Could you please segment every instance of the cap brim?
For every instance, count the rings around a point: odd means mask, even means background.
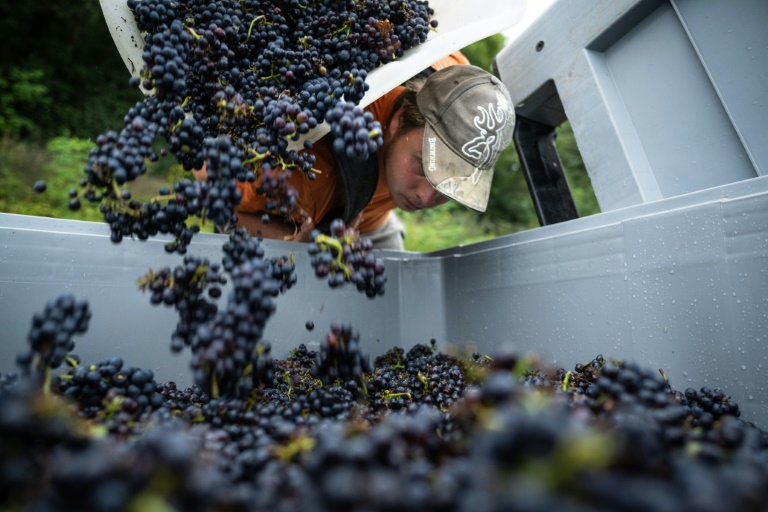
[[[481,213],[486,211],[490,193],[494,168],[480,169],[465,160],[444,143],[428,123],[425,127],[422,154],[424,173],[427,179],[434,188],[444,195],[471,209]]]

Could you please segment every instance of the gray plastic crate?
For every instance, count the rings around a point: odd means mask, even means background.
[[[508,87],[518,116],[518,126],[524,120],[552,128],[569,119],[602,212],[653,201],[768,174],[768,130],[764,129],[768,113],[768,59],[764,58],[768,42],[768,2],[761,0],[610,0],[557,1],[512,44],[500,51],[495,63],[498,75]]]
[[[441,345],[467,343],[486,353],[507,342],[524,351],[538,351],[548,360],[567,368],[601,354],[663,368],[675,387],[720,386],[742,405],[746,417],[764,425],[768,416],[764,378],[768,357],[768,176],[536,229],[487,242],[424,255],[382,251],[389,278],[386,296],[370,300],[350,289],[334,290],[315,278],[301,244],[264,241],[268,256],[295,251],[299,284],[277,299],[277,314],[268,323],[265,338],[273,342],[278,357],[302,342],[314,347],[332,321],[349,322],[361,333],[361,342],[374,356],[397,344],[406,347],[435,338]],[[5,328],[0,349],[0,372],[13,368],[13,356],[23,348],[32,314],[50,297],[66,290],[90,299],[94,315],[91,329],[78,343],[77,351],[86,362],[120,354],[136,365],[154,369],[160,379],[189,384],[188,357],[170,355],[169,338],[175,324],[174,310],[150,305],[135,283],[148,268],[174,264],[179,257],[165,255],[160,241],[111,243],[105,225],[0,214],[0,320]],[[218,259],[222,235],[200,235],[189,252]],[[307,319],[316,323],[313,333],[305,329]]]
[[[678,1],[558,1],[543,18],[500,54],[496,66],[516,102],[518,116],[554,126],[569,117],[604,214],[563,222],[481,243],[428,254],[383,251],[389,278],[386,296],[371,301],[351,289],[333,290],[314,277],[302,245],[265,241],[267,255],[295,253],[299,283],[277,300],[277,312],[267,325],[266,335],[279,358],[301,342],[314,346],[333,321],[351,323],[361,334],[361,342],[374,356],[395,345],[406,347],[435,338],[441,345],[467,343],[486,353],[505,343],[541,353],[545,359],[567,368],[601,354],[664,369],[675,387],[720,386],[741,404],[745,419],[768,425],[768,401],[764,381],[768,353],[768,178],[765,174],[765,58],[756,61],[716,41],[731,35],[725,26],[738,21],[745,28],[733,37],[754,37],[764,50],[765,2],[744,0],[726,5],[715,0]],[[189,385],[188,357],[170,355],[169,338],[176,322],[173,309],[151,306],[135,282],[147,269],[177,263],[178,257],[165,254],[160,241],[111,243],[105,225],[0,214],[0,322],[4,326],[0,348],[0,371],[12,370],[14,356],[23,348],[31,317],[51,297],[67,290],[90,299],[94,315],[90,331],[78,341],[77,351],[87,362],[121,354],[133,364],[154,369],[159,378]],[[224,236],[199,235],[189,251],[217,259]],[[692,119],[677,116],[677,99],[711,107]],[[659,135],[665,130],[686,135],[678,151]],[[678,77],[688,86],[659,90],[657,81]],[[709,156],[692,164],[693,142],[704,144]],[[662,115],[642,115],[643,105],[663,106]],[[672,64],[695,67],[697,59],[704,72],[692,75]],[[662,63],[664,74],[632,68]],[[663,40],[664,52],[648,53],[645,46]],[[718,135],[702,141],[685,130]],[[317,325],[312,333],[303,327],[308,319]],[[675,89],[672,100],[660,94]],[[644,99],[645,89],[656,92]]]
[[[151,306],[148,296],[138,289],[137,280],[149,270],[181,264],[181,256],[165,254],[162,238],[146,241],[126,240],[118,245],[111,244],[106,224],[0,214],[0,319],[6,327],[0,347],[0,371],[13,370],[13,359],[25,342],[32,314],[44,307],[46,299],[66,291],[88,298],[93,312],[91,327],[75,351],[89,361],[119,355],[129,356],[134,365],[153,368],[163,379],[189,385],[188,357],[172,355],[169,351],[170,336],[177,322],[174,308]],[[315,278],[303,245],[268,240],[264,245],[268,256],[294,253],[299,283],[277,299],[277,313],[269,320],[265,338],[273,342],[275,353],[283,357],[300,343],[313,344],[332,322],[365,318],[365,324],[355,325],[374,351],[383,351],[404,340],[408,343],[427,340],[435,334],[431,325],[403,325],[404,310],[412,309],[426,297],[401,292],[401,268],[413,268],[408,259],[387,258],[388,284],[386,297],[373,301],[349,287],[332,291],[326,283]],[[442,325],[440,301],[441,276],[437,269],[438,261],[408,272],[408,284],[434,293],[434,299],[426,300],[428,315]],[[228,238],[222,235],[199,234],[188,253],[207,257],[212,261],[221,261],[221,244]],[[308,332],[304,323],[311,320],[316,326],[315,332]]]

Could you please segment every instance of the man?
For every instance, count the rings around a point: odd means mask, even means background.
[[[247,226],[252,234],[268,238],[307,242],[314,227],[322,228],[338,217],[357,228],[361,235],[372,240],[376,248],[403,250],[404,227],[393,211],[396,207],[408,212],[435,207],[452,199],[475,211],[484,212],[487,206],[494,166],[500,154],[511,142],[515,119],[513,107],[506,87],[490,73],[471,65],[442,65],[425,80],[397,88],[366,107],[383,126],[383,147],[367,162],[357,162],[333,153],[332,142],[326,137],[315,143],[312,151],[316,157],[315,168],[319,171],[313,181],[295,171],[290,181],[299,193],[294,219],[287,220],[273,215],[265,224],[266,199],[257,192],[258,182],[239,184],[244,196],[237,210],[239,224]]]

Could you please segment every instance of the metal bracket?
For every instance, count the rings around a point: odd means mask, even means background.
[[[522,117],[518,115],[514,135],[514,140],[526,180],[540,224],[544,226],[578,218],[579,215],[563,170],[562,164],[555,145],[556,134],[555,127]]]

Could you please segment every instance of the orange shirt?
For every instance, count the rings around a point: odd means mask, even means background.
[[[314,167],[318,172],[315,180],[310,180],[302,171],[294,171],[289,182],[298,192],[297,206],[292,218],[300,224],[302,212],[308,214],[316,224],[321,222],[326,215],[343,207],[342,189],[339,176],[332,153],[330,136],[325,136],[314,144],[313,149],[309,151],[317,157]],[[390,192],[386,183],[383,160],[383,152],[379,151],[377,155],[379,167],[379,180],[372,199],[362,212],[362,219],[358,228],[361,233],[370,232],[382,226],[395,206],[392,201]],[[236,211],[253,213],[266,212],[265,196],[256,192],[261,180],[251,183],[237,183],[244,197]],[[404,88],[397,87],[365,108],[383,125],[387,123],[392,113],[395,101]]]
[[[332,154],[330,136],[327,135],[315,143],[311,151],[316,157],[314,168],[320,171],[312,182],[302,171],[294,171],[289,181],[298,193],[297,206],[293,215],[293,220],[301,224],[303,213],[309,215],[317,225],[326,215],[343,208],[344,200],[340,179]],[[367,233],[381,227],[387,220],[391,211],[395,208],[386,180],[383,158],[383,151],[378,151],[377,155],[379,167],[378,183],[371,201],[364,209],[358,229],[361,233]],[[257,213],[266,212],[265,203],[267,199],[256,191],[260,183],[258,179],[255,183],[238,183],[243,198],[236,211],[240,212]],[[404,87],[397,87],[365,108],[384,126],[389,121],[395,102]],[[431,65],[435,71],[454,64],[470,64],[461,51],[457,51]]]

